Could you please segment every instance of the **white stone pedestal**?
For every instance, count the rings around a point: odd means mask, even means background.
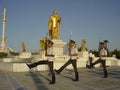
[[[31,53],[27,52],[23,53],[20,53],[19,58],[30,58],[32,56]]]
[[[65,41],[59,40],[52,40],[54,43],[53,48],[55,52],[55,55],[58,56],[62,56],[64,53],[64,48],[67,43]]]
[[[80,58],[81,57],[88,58],[88,51],[82,51],[80,52],[79,53]]]
[[[13,59],[11,58],[3,58],[3,62],[13,62]]]

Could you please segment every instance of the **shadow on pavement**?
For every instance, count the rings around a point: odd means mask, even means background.
[[[31,77],[33,80],[36,86],[36,89],[34,90],[48,90],[48,89],[41,80],[41,78],[40,80],[41,75],[37,73],[39,72],[32,72],[32,71],[28,73],[27,76],[31,76]]]

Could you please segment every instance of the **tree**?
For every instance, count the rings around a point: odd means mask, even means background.
[[[112,54],[117,56],[115,57],[118,59],[120,59],[120,50],[115,49],[112,53]]]

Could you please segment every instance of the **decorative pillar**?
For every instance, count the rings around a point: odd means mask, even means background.
[[[6,45],[5,30],[6,18],[6,7],[4,7],[4,9],[2,21],[2,35],[1,39],[2,37],[1,42],[1,49],[5,49]]]

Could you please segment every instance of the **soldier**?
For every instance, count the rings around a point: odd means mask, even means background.
[[[92,50],[90,50],[88,56],[88,60],[86,64],[86,66],[88,69],[90,64],[91,65],[93,61],[94,57],[93,53],[92,55]]]
[[[102,42],[100,42],[99,47],[100,51],[99,52],[99,56],[100,58],[89,66],[89,68],[91,68],[95,65],[99,63],[101,63],[104,71],[104,77],[102,78],[107,78],[108,76],[106,66],[106,58],[104,57],[107,57],[107,51],[104,47],[104,43]]]
[[[48,40],[47,43],[46,54],[45,55],[47,58],[47,60],[40,61],[30,64],[26,63],[26,64],[30,69],[37,66],[37,65],[48,64],[50,71],[52,75],[52,82],[51,80],[50,84],[55,84],[55,76],[53,68],[53,63],[55,54],[54,56],[53,44],[55,44],[50,40]]]
[[[74,69],[75,75],[75,79],[72,81],[79,81],[79,77],[77,68],[77,64],[78,52],[76,47],[75,49],[75,41],[71,40],[70,41],[69,46],[69,50],[68,48],[70,59],[61,67],[60,68],[60,69],[54,71],[58,74],[60,74],[63,70],[65,68],[70,64],[72,64],[72,65]]]

